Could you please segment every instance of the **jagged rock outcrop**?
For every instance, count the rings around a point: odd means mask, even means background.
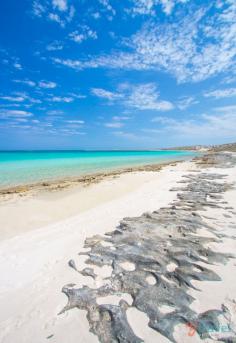
[[[166,337],[171,341],[175,341],[173,334],[175,326],[180,323],[184,323],[195,329],[202,338],[212,338],[212,331],[219,329],[222,318],[227,324],[228,329],[227,334],[222,333],[220,340],[226,342],[235,342],[236,332],[232,322],[229,309],[225,306],[220,309],[210,309],[206,312],[199,314],[192,310],[190,306],[194,299],[188,294],[188,290],[194,287],[192,280],[209,281],[220,281],[219,276],[211,270],[211,265],[215,263],[225,263],[234,256],[230,254],[216,252],[206,247],[208,242],[220,242],[223,236],[207,223],[196,211],[210,207],[226,209],[227,205],[223,200],[222,194],[232,186],[224,181],[225,175],[201,172],[187,175],[180,184],[176,200],[170,206],[151,213],[144,213],[141,217],[124,218],[116,229],[105,236],[95,236],[86,240],[85,245],[91,251],[82,254],[88,257],[86,262],[91,268],[85,268],[81,273],[96,278],[92,265],[102,266],[107,265],[112,267],[112,272],[105,285],[94,289],[84,286],[78,289],[66,286],[62,289],[68,298],[68,303],[63,311],[75,308],[86,310],[91,331],[104,343],[117,342],[129,343],[143,342],[140,338],[135,335],[127,320],[126,311],[130,305],[147,314],[149,321],[148,325]],[[124,293],[130,294],[133,300],[132,306],[123,300],[117,305],[102,305],[97,303],[96,298]],[[218,166],[232,165],[236,163],[235,158],[228,154],[210,155],[210,162]],[[213,233],[215,238],[202,237],[200,233],[203,227]],[[163,304],[171,308],[169,312],[162,311]],[[126,270],[125,264],[134,266],[133,270]],[[77,270],[74,262],[70,261],[70,266]],[[209,158],[200,162],[209,165]],[[108,242],[108,246],[101,243]],[[148,282],[151,276],[152,282]]]

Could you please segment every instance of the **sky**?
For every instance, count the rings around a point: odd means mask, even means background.
[[[33,149],[152,149],[177,146],[203,144],[218,144],[236,141],[236,0],[230,0],[20,0],[9,0],[0,2],[0,150]]]

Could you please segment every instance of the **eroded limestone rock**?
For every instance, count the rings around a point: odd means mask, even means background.
[[[226,336],[223,332],[219,340],[232,343],[235,339],[236,331],[230,320],[230,311],[224,306],[220,309],[210,309],[206,312],[199,314],[189,308],[194,299],[187,292],[189,288],[195,288],[192,282],[194,280],[205,281],[220,281],[219,276],[211,270],[211,265],[217,263],[226,263],[229,259],[235,257],[230,254],[216,252],[206,247],[209,242],[220,242],[223,236],[217,233],[214,227],[209,226],[204,219],[196,211],[211,207],[224,209],[225,204],[222,200],[222,194],[231,186],[224,181],[225,176],[211,173],[194,173],[184,178],[176,200],[170,206],[151,213],[144,213],[141,217],[124,218],[117,229],[102,236],[95,236],[86,240],[85,247],[91,250],[82,254],[88,257],[86,262],[91,268],[85,268],[82,274],[97,278],[91,266],[103,266],[107,265],[112,267],[112,274],[107,280],[106,285],[93,289],[86,286],[77,289],[73,287],[64,287],[63,292],[68,296],[68,303],[63,312],[75,308],[87,310],[87,318],[92,332],[97,335],[100,341],[105,343],[116,342],[143,342],[134,333],[127,320],[126,311],[129,306],[125,301],[120,301],[119,305],[98,305],[96,298],[123,293],[130,294],[133,300],[132,306],[147,314],[149,321],[149,326],[174,342],[173,332],[176,325],[182,323],[193,326],[202,338],[218,339],[213,337],[212,330],[218,331],[221,319],[225,319],[229,329]],[[212,154],[210,158],[212,163],[225,166],[225,158],[228,165],[235,164],[235,159],[230,159],[228,154],[216,154],[215,161]],[[215,238],[204,237],[199,234],[203,228],[214,233]],[[125,263],[130,263],[136,267],[131,270],[127,270],[121,266]],[[161,310],[161,306],[168,306],[174,310],[165,314]],[[147,279],[151,277],[155,282],[150,283]],[[75,269],[75,263],[70,263],[71,267]],[[109,242],[108,246],[101,242]],[[168,268],[171,264],[176,268]]]

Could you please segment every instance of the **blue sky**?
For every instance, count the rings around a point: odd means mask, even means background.
[[[0,149],[123,149],[154,148],[195,144],[217,144],[236,140],[236,4],[235,0],[81,0],[8,0],[0,3]]]

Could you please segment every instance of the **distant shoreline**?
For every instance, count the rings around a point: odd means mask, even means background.
[[[3,152],[58,152],[138,152],[140,151],[145,152],[170,151],[190,151],[194,152],[199,151],[221,151],[229,149],[230,150],[236,151],[236,143],[232,142],[233,143],[227,143],[215,145],[214,144],[208,145],[204,145],[198,144],[186,146],[165,147],[153,149],[140,149],[142,148],[136,149],[26,149],[10,149],[4,150],[6,149],[0,149],[0,153]]]

